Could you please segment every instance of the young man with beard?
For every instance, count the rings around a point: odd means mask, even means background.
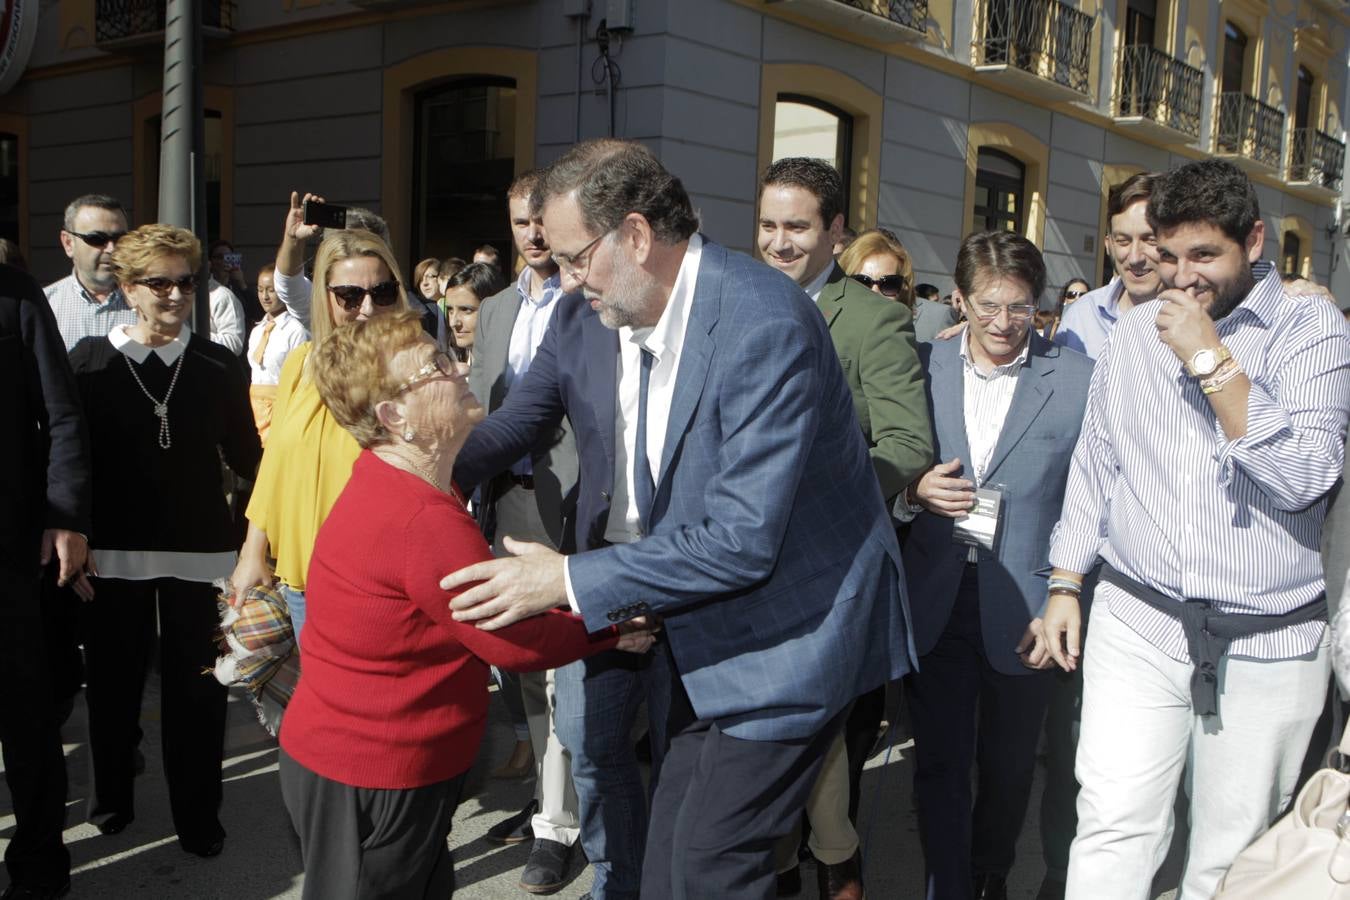
[[[1323,702],[1329,673],[1324,575],[1318,552],[1329,490],[1341,475],[1350,405],[1350,330],[1330,304],[1286,296],[1274,267],[1261,259],[1265,236],[1254,188],[1240,170],[1223,160],[1188,164],[1157,179],[1148,206],[1162,285],[1158,300],[1121,318],[1094,369],[1086,414],[1049,556],[1053,567],[1043,621],[1035,621],[1030,663],[1084,669],[1082,725],[1076,764],[1079,822],[1068,869],[1067,897],[1143,900],[1171,842],[1173,797],[1184,773],[1191,804],[1191,830],[1181,896],[1209,897],[1232,860],[1288,803]],[[1080,652],[1079,585],[1100,557],[1103,562],[1088,645]]]

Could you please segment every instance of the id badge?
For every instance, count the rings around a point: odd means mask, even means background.
[[[953,537],[959,543],[992,551],[996,541],[1003,508],[1003,490],[1001,485],[987,485],[977,489],[975,506],[966,517],[955,521]]]

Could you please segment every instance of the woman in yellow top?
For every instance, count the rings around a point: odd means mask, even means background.
[[[275,559],[275,576],[289,609],[298,643],[304,619],[304,593],[309,562],[317,532],[348,481],[360,448],[345,428],[336,422],[324,405],[310,375],[308,361],[311,351],[339,326],[396,310],[409,309],[396,261],[385,242],[366,230],[335,231],[321,243],[314,265],[310,342],[298,346],[287,359],[280,376],[267,446],[247,511],[248,533],[230,581],[238,603],[251,586],[272,584],[273,570],[268,558]]]

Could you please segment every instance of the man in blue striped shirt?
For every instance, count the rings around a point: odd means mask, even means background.
[[[1191,803],[1191,834],[1180,897],[1210,897],[1231,861],[1287,804],[1325,694],[1329,669],[1325,623],[1325,585],[1318,549],[1328,492],[1341,473],[1350,407],[1350,330],[1332,305],[1284,295],[1275,269],[1261,259],[1265,236],[1254,188],[1240,170],[1222,160],[1191,163],[1158,179],[1148,207],[1164,289],[1157,300],[1122,315],[1094,370],[1085,419],[1049,556],[1055,569],[1030,663],[1073,669],[1084,663],[1084,702],[1076,773],[1080,783],[1079,826],[1070,857],[1067,897],[1143,899],[1170,843],[1172,802],[1185,768]],[[1100,555],[1104,568],[1088,648],[1079,654],[1078,584]]]

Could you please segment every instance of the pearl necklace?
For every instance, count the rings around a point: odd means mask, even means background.
[[[171,447],[171,437],[168,416],[168,402],[178,379],[186,354],[185,349],[179,356],[168,388],[162,400],[157,400],[147,389],[140,378],[138,373],[129,356],[124,355],[124,359],[133,377],[141,391],[153,403],[153,414],[160,419],[158,442],[160,448],[165,451]]]
[[[416,475],[440,491],[449,494],[461,509],[466,509],[466,504],[453,484],[448,488],[442,488],[434,472],[430,471],[427,467],[404,456],[396,453],[393,458],[397,460],[396,466]]]

